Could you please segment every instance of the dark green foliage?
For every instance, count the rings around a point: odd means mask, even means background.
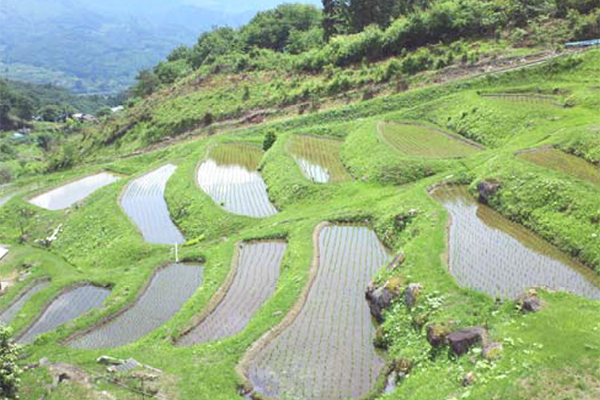
[[[143,97],[148,96],[154,92],[158,88],[159,84],[159,78],[149,70],[143,70],[139,72],[136,78],[137,83],[131,89],[132,93],[136,96]]]
[[[275,142],[276,140],[276,136],[274,132],[275,131],[269,130],[265,135],[263,142],[263,150],[266,151],[270,149]]]
[[[277,51],[283,51],[287,45],[291,34],[295,31],[305,32],[319,26],[321,22],[321,13],[313,6],[297,4],[283,4],[272,10],[258,13],[247,25],[242,28],[240,34],[245,46],[250,47],[257,47],[271,49]]]
[[[16,399],[18,395],[18,391],[20,383],[20,377],[21,371],[17,364],[18,356],[19,358],[19,349],[12,341],[12,333],[10,329],[0,327],[0,398],[5,399]]]

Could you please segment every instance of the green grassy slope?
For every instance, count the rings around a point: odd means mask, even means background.
[[[490,204],[508,218],[521,223],[600,274],[600,186],[523,160],[516,155],[519,151],[550,144],[586,159],[597,162],[597,99],[590,94],[600,72],[598,49],[524,69],[422,88],[287,119],[274,120],[251,127],[194,138],[132,157],[118,158],[119,147],[105,146],[95,163],[69,171],[16,181],[19,186],[35,181],[45,188],[103,168],[124,175],[122,180],[93,194],[76,208],[57,212],[42,211],[25,202],[27,194],[16,196],[0,209],[0,243],[13,244],[8,258],[0,264],[3,275],[34,259],[37,264],[31,277],[51,276],[53,286],[30,301],[12,324],[15,330],[23,329],[59,289],[81,280],[114,285],[104,307],[39,338],[25,349],[25,363],[45,357],[101,373],[94,359],[103,354],[138,360],[163,370],[169,381],[163,388],[176,399],[239,399],[236,366],[253,342],[284,318],[308,281],[314,228],[323,220],[369,221],[381,240],[392,249],[406,254],[406,262],[391,272],[383,268],[374,279],[382,281],[393,277],[405,284],[419,281],[424,287],[419,306],[410,313],[400,301],[388,312],[380,333],[389,346],[388,360],[409,359],[413,370],[391,394],[372,396],[383,399],[589,399],[597,398],[599,377],[595,367],[600,357],[600,303],[572,295],[540,291],[546,308],[537,314],[522,315],[511,300],[501,304],[487,296],[458,286],[444,263],[446,211],[428,195],[428,188],[443,181],[473,186],[482,179],[498,179],[502,184]],[[171,216],[189,241],[180,249],[183,259],[205,262],[203,286],[168,323],[133,344],[115,350],[70,350],[59,342],[133,302],[154,269],[174,259],[169,246],[148,246],[117,204],[121,189],[135,176],[169,161],[179,166],[167,186],[166,197]],[[285,236],[288,246],[276,291],[242,332],[225,340],[184,348],[173,347],[172,342],[188,327],[226,280],[237,241]],[[278,141],[264,154],[259,168],[268,187],[269,197],[281,212],[264,220],[228,214],[197,187],[194,172],[213,145],[230,141],[260,145],[268,131],[276,131]],[[482,144],[486,148],[460,159],[428,159],[399,153],[382,139],[376,128],[381,121],[400,122],[411,121],[433,126]],[[488,325],[491,338],[504,344],[502,356],[496,361],[484,361],[477,350],[456,360],[441,353],[432,358],[423,327],[413,327],[426,317],[430,323],[452,320],[455,326]],[[339,158],[355,180],[325,185],[307,181],[285,145],[298,133],[343,139]],[[484,93],[524,92],[538,86],[571,99],[568,109],[538,102],[517,103],[480,95]],[[45,368],[28,371],[23,375],[23,398],[38,398],[49,378]],[[49,398],[79,399],[94,394],[91,388],[61,389]],[[49,235],[60,224],[64,225],[57,241],[48,248],[37,247],[35,240]],[[133,396],[112,385],[99,383],[97,390],[107,390],[117,398],[127,399]],[[136,148],[142,144],[134,134],[122,137],[122,147]],[[0,308],[8,304],[24,283],[0,297]],[[477,379],[466,389],[460,384],[465,373],[474,372]],[[133,130],[143,136],[154,124],[147,119]]]

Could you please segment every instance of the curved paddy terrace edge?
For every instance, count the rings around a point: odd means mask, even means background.
[[[80,288],[84,288],[86,287],[98,289],[103,289],[108,292],[102,302],[111,294],[114,284],[104,285],[98,285],[91,281],[79,281],[79,282],[63,287],[48,300],[44,306],[28,324],[15,335],[15,341],[20,342],[30,330],[34,328],[35,326],[60,297],[68,294]],[[48,331],[39,334],[43,334],[54,330],[60,326],[68,322],[78,318],[94,309],[99,307],[93,307],[77,316],[76,317],[61,324]]]
[[[170,160],[169,162],[159,165],[149,170],[143,171],[131,177],[119,192],[117,203],[128,219],[135,227],[139,234],[146,243],[157,245],[165,244],[172,245],[176,243],[180,245],[185,243],[186,239],[180,227],[176,224],[175,220],[171,216],[168,204],[166,200],[166,188],[170,179],[179,167],[180,166]],[[162,199],[166,208],[167,214],[166,216],[172,225],[169,229],[174,228],[173,234],[177,233],[180,237],[173,241],[175,243],[160,243],[147,239],[148,232],[145,233],[141,226],[133,218],[126,209],[124,205],[124,198],[134,184],[151,174],[156,173],[161,170],[170,167],[173,169],[165,181],[162,190]]]
[[[24,198],[28,203],[40,208],[51,211],[60,211],[68,209],[82,202],[87,198],[98,190],[102,188],[118,181],[125,177],[125,175],[104,169],[100,169],[80,176],[73,177],[67,181],[63,181],[41,189],[34,189],[34,191],[27,194]],[[102,176],[103,175],[112,180],[97,187],[96,187],[84,196],[67,205],[56,208],[43,206],[34,201],[44,196],[49,195],[53,192],[65,187],[72,185],[84,180]]]
[[[499,296],[509,301],[513,300],[529,288],[541,288],[551,291],[564,291],[577,296],[594,299],[600,297],[600,277],[591,269],[526,227],[510,220],[492,207],[477,201],[468,191],[466,185],[441,183],[428,188],[428,194],[430,198],[443,207],[447,215],[447,221],[444,231],[445,248],[440,256],[443,264],[458,285],[465,288],[482,292],[491,297]],[[509,284],[502,288],[497,286],[494,293],[489,292],[490,288],[479,287],[473,286],[472,277],[468,279],[455,275],[461,272],[460,256],[458,261],[451,256],[457,245],[457,238],[452,236],[458,232],[452,232],[456,222],[454,212],[446,204],[453,201],[466,202],[465,206],[477,208],[474,215],[480,225],[491,231],[497,231],[511,242],[518,244],[517,251],[530,253],[535,259],[526,259],[529,264],[522,265],[523,269],[522,279],[531,278],[526,272],[539,263],[543,263],[542,268],[545,275],[549,274],[555,278],[540,276],[532,280],[540,280],[539,284],[534,283],[511,289]],[[574,275],[563,281],[554,275],[562,269]],[[456,196],[451,199],[446,199],[439,194],[439,190],[448,192],[448,196]],[[577,277],[583,286],[576,286],[573,276]],[[477,274],[476,270],[468,274]],[[493,268],[487,273],[494,273]],[[545,279],[550,281],[542,283]]]
[[[261,164],[265,151],[257,144],[240,141],[227,141],[223,142],[213,142],[205,149],[204,154],[194,168],[194,176],[193,176],[195,187],[211,200],[215,205],[228,214],[241,217],[247,217],[255,219],[260,219],[267,218],[276,214],[280,211],[271,200],[269,196],[268,186],[261,173]],[[229,199],[218,199],[218,193],[212,188],[204,188],[201,179],[201,173],[204,166],[209,164],[210,162],[214,163],[214,167],[223,169],[230,168],[237,168],[252,178],[254,178],[253,186],[259,185],[254,188],[261,195],[257,198],[253,197],[257,205],[251,209],[237,210],[234,202],[233,206],[227,204]],[[250,159],[249,165],[243,161],[234,162],[219,160],[212,155],[215,149],[224,148],[228,147],[235,148],[247,147],[261,153],[261,158],[256,162]],[[228,185],[233,188],[237,188],[239,184],[227,182],[220,182],[218,186],[224,186]]]
[[[151,274],[143,283],[134,299],[130,300],[116,311],[108,315],[103,317],[90,326],[75,332],[64,340],[60,342],[61,345],[71,347],[70,345],[79,339],[113,322],[136,306],[148,291],[158,274],[163,270],[169,267],[177,264],[176,263],[166,262],[154,268]],[[195,262],[199,265],[192,265],[192,261],[181,261],[178,264],[184,265],[190,267],[195,266],[203,268],[204,262]],[[202,281],[200,283],[202,286]]]
[[[262,351],[273,342],[294,323],[306,306],[320,269],[322,250],[320,244],[321,234],[324,229],[337,226],[365,227],[371,230],[376,240],[386,254],[391,255],[390,249],[383,243],[372,229],[369,223],[331,220],[321,222],[314,228],[312,236],[313,246],[313,254],[310,268],[308,272],[308,280],[297,299],[283,319],[277,325],[272,327],[249,346],[235,368],[236,373],[243,384],[238,385],[239,393],[244,396],[250,396],[258,394],[259,398],[267,400],[276,400],[280,397],[270,397],[262,393],[255,392],[255,387],[250,377],[251,364]],[[357,398],[366,399],[382,393],[385,388],[389,371],[384,354],[371,343],[368,343],[382,359],[383,366],[378,375],[376,382],[370,389],[368,393]],[[364,301],[364,307],[368,306],[362,295],[358,301]],[[369,321],[371,317],[369,313]]]
[[[256,244],[271,244],[275,243],[288,245],[287,236],[283,236],[273,238],[241,240],[234,245],[234,252],[231,261],[231,266],[224,282],[213,295],[200,312],[193,317],[191,322],[183,329],[181,334],[173,340],[173,344],[178,347],[187,347],[207,342],[182,343],[187,336],[192,334],[194,330],[204,323],[219,307],[224,302],[231,290],[240,271],[240,264],[243,264],[242,255],[244,246]],[[272,293],[259,308],[263,306],[270,298]],[[228,337],[223,337],[209,341],[226,339]],[[283,257],[288,249],[284,248]],[[276,285],[280,279],[277,278]]]

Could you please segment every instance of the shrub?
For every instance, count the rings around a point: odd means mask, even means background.
[[[266,151],[270,149],[276,141],[276,137],[275,133],[271,130],[270,130],[266,132],[263,142],[263,150]]]

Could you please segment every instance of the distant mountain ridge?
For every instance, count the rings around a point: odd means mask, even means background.
[[[278,1],[266,0],[258,4],[233,0],[224,3],[200,0],[80,0],[0,0],[0,76],[15,80],[57,84],[73,90],[78,93],[113,93],[129,87],[140,69],[153,66],[179,44],[193,44],[201,32],[206,31],[217,25],[237,26],[249,20],[257,10],[275,5]]]

